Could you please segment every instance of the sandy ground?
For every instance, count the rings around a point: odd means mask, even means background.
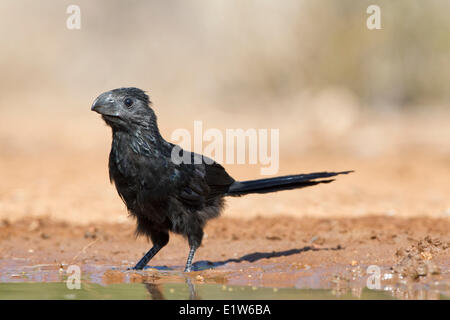
[[[245,197],[228,199],[224,217],[247,217],[288,215],[298,217],[358,217],[370,215],[381,215],[403,217],[450,217],[450,166],[450,159],[447,155],[417,153],[413,150],[402,154],[384,155],[376,158],[364,159],[339,156],[332,153],[313,156],[304,156],[300,159],[282,159],[280,174],[301,173],[329,170],[341,170],[354,169],[355,173],[345,176],[341,176],[331,184],[294,191],[288,191],[265,195],[250,195]],[[128,220],[126,210],[112,185],[110,185],[107,170],[107,151],[103,154],[52,155],[11,157],[0,159],[0,170],[3,181],[0,187],[0,218],[14,220],[29,216],[47,217],[74,223],[105,222],[124,222]],[[247,179],[258,178],[259,167],[229,166],[228,171],[235,177],[242,180]]]
[[[325,126],[303,111],[296,111],[288,117],[278,116],[248,119],[258,113],[247,111],[237,119],[227,114],[220,115],[221,122],[209,118],[204,127],[224,126],[231,128],[246,128],[257,125],[264,128],[281,127],[280,136],[279,175],[322,171],[355,170],[353,174],[340,177],[331,184],[298,190],[228,199],[224,217],[246,217],[287,215],[301,218],[306,217],[364,217],[370,215],[381,215],[397,217],[423,217],[450,218],[450,128],[447,124],[450,114],[445,112],[428,115],[402,116],[372,116],[368,119],[363,117],[343,132],[332,127],[333,121],[328,121]],[[124,206],[113,187],[109,182],[107,163],[111,140],[110,130],[97,115],[86,110],[84,105],[82,110],[55,108],[40,112],[31,112],[25,117],[21,110],[8,110],[8,116],[0,119],[0,217],[12,221],[26,217],[47,217],[72,223],[106,222],[111,223],[128,221]],[[158,107],[161,131],[166,138],[170,138],[171,131],[179,126],[191,129],[193,119],[204,112],[197,110],[171,124],[164,108]],[[238,180],[261,178],[260,171],[261,165],[225,165],[226,170]],[[290,118],[296,119],[297,125],[290,122]]]

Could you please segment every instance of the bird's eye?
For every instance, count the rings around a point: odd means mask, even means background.
[[[127,98],[124,100],[124,104],[128,107],[131,107],[133,104],[133,100],[131,98]]]

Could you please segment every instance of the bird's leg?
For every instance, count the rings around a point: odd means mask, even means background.
[[[196,250],[200,247],[202,240],[203,236],[203,232],[202,227],[197,223],[190,227],[192,227],[190,231],[191,231],[188,235],[188,240],[190,249],[185,268],[184,272],[191,272],[192,266],[192,261],[194,257]]]
[[[153,245],[153,246],[141,259],[136,265],[133,269],[136,270],[140,270],[144,268],[147,264],[160,250],[162,248],[168,243],[169,239],[169,232],[162,230],[156,230],[152,229],[152,224],[148,225],[148,221],[144,220],[139,220],[138,228],[142,228],[148,235],[149,232]]]
[[[191,272],[192,265],[192,261],[194,257],[195,251],[196,253],[197,247],[195,246],[190,246],[190,249],[188,257],[185,268],[184,272]]]
[[[144,268],[147,264],[159,251],[162,247],[161,245],[157,244],[155,244],[141,259],[136,265],[133,269],[138,270],[140,270]]]

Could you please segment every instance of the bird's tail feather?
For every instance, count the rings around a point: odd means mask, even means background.
[[[292,175],[270,178],[245,181],[236,181],[231,185],[226,194],[229,196],[239,196],[252,193],[267,193],[285,190],[307,187],[322,183],[329,183],[335,180],[334,179],[318,180],[315,179],[320,179],[332,177],[342,174],[347,174],[354,171],[343,171],[341,172],[320,172],[316,173]]]

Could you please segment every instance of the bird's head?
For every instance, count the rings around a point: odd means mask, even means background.
[[[91,110],[99,113],[107,124],[115,130],[131,130],[135,128],[146,129],[151,129],[152,127],[156,127],[156,116],[150,105],[151,103],[147,94],[141,89],[131,87],[129,88],[120,88],[105,92],[98,96],[92,105]]]

